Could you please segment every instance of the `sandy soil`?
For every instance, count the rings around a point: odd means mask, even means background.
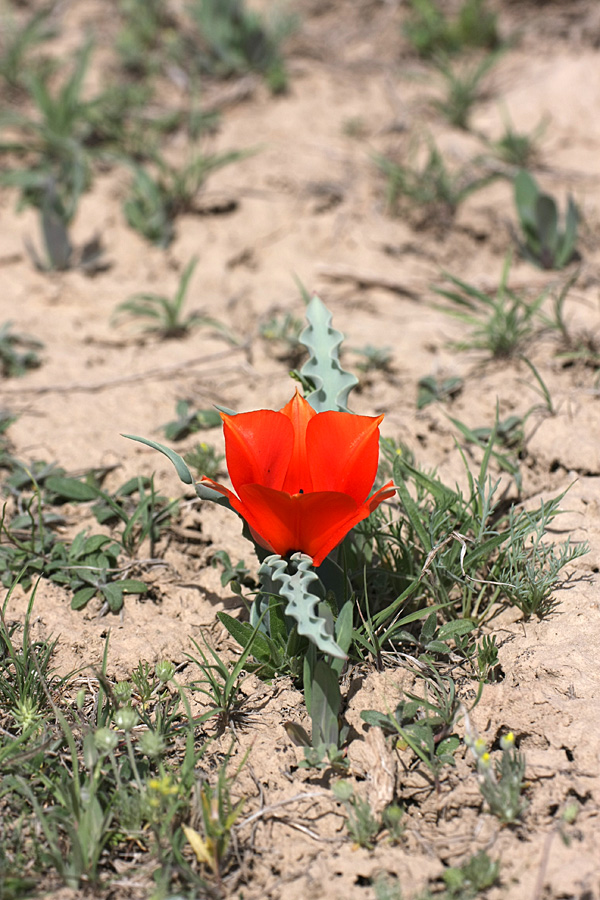
[[[413,135],[432,133],[451,162],[460,163],[483,151],[482,141],[447,126],[429,102],[440,90],[429,69],[412,57],[399,29],[405,10],[398,2],[297,0],[303,28],[289,41],[291,90],[274,99],[259,80],[250,79],[246,98],[224,107],[216,148],[257,148],[255,155],[212,176],[200,201],[207,211],[233,197],[232,212],[184,216],[168,251],[150,246],[127,226],[120,206],[130,177],[119,168],[98,175],[82,202],[73,231],[76,244],[100,232],[111,268],[91,278],[77,271],[49,275],[35,272],[22,241],[38,229],[32,212],[16,214],[14,192],[0,192],[2,225],[0,318],[44,341],[43,365],[25,377],[1,382],[1,406],[20,416],[8,432],[18,458],[54,460],[69,471],[115,465],[105,484],[114,489],[131,475],[156,473],[157,486],[170,497],[184,491],[164,458],[121,437],[123,432],[157,437],[182,397],[198,408],[217,403],[240,410],[281,406],[290,396],[288,365],[259,334],[260,325],[276,312],[304,313],[294,275],[324,299],[347,338],[347,366],[357,363],[352,347],[390,346],[392,366],[364,377],[354,403],[357,413],[386,415],[382,432],[408,444],[420,464],[453,481],[461,470],[454,429],[439,406],[416,411],[416,383],[423,375],[463,376],[464,386],[450,413],[473,427],[492,424],[498,399],[501,417],[524,414],[539,401],[530,371],[521,361],[482,364],[482,355],[448,349],[462,328],[433,307],[432,285],[444,270],[485,288],[497,284],[515,218],[510,182],[498,180],[465,201],[453,223],[417,230],[409,217],[393,218],[386,212],[383,181],[372,161],[374,152],[407,152]],[[372,900],[376,873],[394,875],[409,899],[448,864],[456,865],[481,848],[502,861],[501,885],[487,894],[493,900],[600,899],[600,611],[596,576],[600,565],[600,410],[596,369],[561,362],[551,336],[527,349],[552,395],[556,414],[531,414],[522,471],[524,500],[551,497],[571,486],[558,529],[591,544],[549,618],[524,624],[515,611],[496,620],[504,681],[487,687],[472,714],[473,726],[491,745],[506,728],[514,731],[526,756],[529,806],[521,826],[503,829],[484,809],[472,763],[462,754],[437,791],[396,757],[390,790],[408,807],[406,835],[395,847],[382,840],[373,851],[353,848],[343,837],[341,808],[326,790],[327,783],[297,768],[298,755],[282,725],[287,718],[302,716],[301,696],[285,681],[268,686],[251,677],[245,684],[255,713],[249,730],[241,733],[240,754],[252,743],[250,764],[240,783],[258,809],[260,787],[266,805],[307,794],[257,823],[251,857],[231,895],[263,900],[335,898]],[[488,97],[475,110],[473,130],[491,140],[499,139],[507,110],[516,130],[529,130],[546,117],[537,173],[541,185],[562,198],[571,190],[582,210],[581,264],[565,308],[572,331],[597,340],[600,326],[600,116],[600,9],[592,0],[541,3],[497,3],[502,33],[519,35],[490,74]],[[214,614],[239,607],[208,562],[214,549],[226,549],[234,561],[253,557],[236,520],[215,507],[187,503],[178,527],[198,530],[196,543],[173,534],[157,548],[167,566],[151,569],[152,599],[127,598],[122,615],[98,618],[98,608],[70,611],[68,594],[52,584],[41,585],[35,607],[37,633],[59,636],[57,663],[63,669],[99,662],[110,629],[110,674],[122,678],[139,659],[182,661],[191,639],[205,633],[222,648],[234,649]],[[160,340],[110,322],[116,305],[138,290],[173,293],[182,270],[194,254],[199,258],[189,295],[191,306],[224,322],[241,342],[235,349],[203,328],[183,340]],[[360,723],[359,709],[392,706],[406,675],[395,669],[381,674],[361,672],[346,715],[361,735],[351,745],[352,770],[360,790],[370,791],[388,762]],[[109,48],[112,34],[99,1],[73,0],[62,5],[58,52],[77,46],[87,25],[97,22],[100,45]],[[523,291],[561,282],[566,273],[543,273],[515,259],[510,282]],[[574,799],[580,808],[566,845],[559,834],[562,811]],[[67,535],[90,523],[80,508],[67,507]],[[28,599],[16,592],[9,606],[10,616],[22,616]],[[202,436],[219,447],[218,429]],[[193,447],[195,435],[176,448]],[[183,151],[174,138],[171,153]]]

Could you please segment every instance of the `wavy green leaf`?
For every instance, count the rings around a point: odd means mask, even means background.
[[[277,593],[288,602],[284,613],[296,620],[298,633],[306,637],[321,651],[339,659],[345,659],[346,655],[335,641],[326,620],[318,614],[317,607],[322,599],[310,589],[320,582],[318,576],[312,567],[312,559],[306,555],[299,552],[293,554],[290,559],[290,565],[297,570],[290,574],[287,570],[289,563],[276,554],[266,558],[258,571],[263,592],[268,591],[270,585],[274,585],[270,590]]]
[[[306,397],[311,406],[318,412],[331,410],[348,412],[348,395],[358,382],[357,377],[342,369],[339,360],[339,348],[344,338],[343,334],[331,326],[332,316],[330,312],[317,295],[314,294],[307,308],[306,315],[308,324],[299,336],[299,340],[307,349],[310,355],[300,370],[300,374],[314,383],[316,390]]]

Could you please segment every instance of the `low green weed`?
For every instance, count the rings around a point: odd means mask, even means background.
[[[83,98],[83,86],[89,66],[93,45],[88,41],[77,54],[72,71],[55,91],[51,90],[45,79],[36,73],[31,73],[27,83],[37,113],[33,118],[24,113],[13,111],[4,115],[0,123],[17,131],[19,137],[11,143],[0,145],[0,151],[16,151],[32,160],[27,168],[9,172],[3,177],[4,183],[13,183],[21,188],[23,201],[41,208],[45,188],[49,181],[54,184],[70,220],[75,212],[79,196],[89,183],[90,177],[88,143],[92,132],[91,111],[100,101],[99,95],[89,100]]]
[[[548,120],[543,117],[531,132],[521,132],[516,130],[508,114],[505,114],[504,131],[501,137],[490,144],[501,161],[508,165],[515,166],[520,169],[530,169],[539,161],[539,140],[548,125]]]
[[[185,337],[195,327],[208,326],[230,337],[230,333],[226,326],[215,319],[197,312],[193,312],[183,316],[183,308],[191,279],[198,261],[194,257],[183,270],[178,287],[173,298],[154,293],[136,293],[116,307],[114,318],[115,322],[124,315],[149,324],[143,326],[145,331],[155,333],[164,339]]]
[[[162,531],[167,527],[178,512],[179,505],[178,500],[171,500],[156,492],[153,478],[136,477],[128,480],[112,494],[92,486],[90,493],[97,499],[92,510],[99,524],[121,524],[123,529],[118,539],[123,549],[130,557],[134,556],[144,541],[148,538],[150,545],[150,557],[154,556],[155,547]],[[64,485],[63,490],[68,486]]]
[[[356,348],[352,350],[359,358],[356,368],[364,374],[375,371],[389,371],[393,358],[392,348],[390,346],[378,347],[368,344],[360,348]]]
[[[498,288],[493,296],[447,273],[444,278],[452,284],[451,288],[436,287],[435,292],[450,302],[438,307],[441,311],[456,318],[468,328],[466,337],[452,345],[458,350],[475,349],[484,350],[494,359],[506,358],[523,352],[536,334],[540,332],[543,320],[541,308],[547,296],[546,290],[532,300],[516,293],[508,287],[511,259],[510,253],[505,260]]]
[[[131,565],[121,564],[121,553],[134,556],[145,539],[149,539],[152,557],[160,533],[170,522],[178,507],[177,501],[168,501],[156,492],[152,479],[131,479],[112,494],[99,487],[97,473],[91,472],[83,479],[66,476],[62,468],[39,461],[28,465],[10,459],[12,471],[6,480],[5,487],[13,498],[15,509],[10,518],[5,507],[0,527],[0,579],[7,587],[17,578],[27,591],[35,576],[44,576],[74,592],[71,603],[73,609],[83,608],[95,596],[103,602],[101,612],[118,612],[122,607],[125,594],[141,594],[148,589],[142,580],[127,578]],[[82,530],[71,542],[62,541],[52,529],[64,520],[53,510],[65,502],[92,503],[92,512],[101,526],[121,525],[122,529],[116,539],[104,534],[90,534]]]
[[[526,615],[528,609],[517,590],[520,584],[528,586],[530,598],[546,598],[537,608],[543,616],[565,565],[588,550],[583,544],[544,552],[541,536],[558,513],[562,495],[527,512],[516,505],[505,508],[498,493],[499,480],[493,480],[489,473],[490,461],[494,459],[507,467],[511,461],[496,449],[497,435],[494,427],[487,441],[476,440],[483,455],[479,471],[475,476],[465,464],[469,488],[466,492],[444,485],[437,476],[422,471],[398,454],[394,457],[393,474],[400,501],[400,518],[382,508],[368,520],[359,524],[345,545],[347,570],[362,573],[353,582],[359,603],[366,613],[365,626],[354,631],[354,639],[370,651],[389,642],[393,646],[399,637],[406,640],[407,623],[414,640],[413,626],[432,611],[444,619],[467,620],[480,626],[497,603],[522,603]]]
[[[159,72],[164,61],[171,56],[174,60],[177,54],[168,52],[176,50],[178,43],[173,21],[163,0],[119,0],[119,13],[122,23],[116,37],[116,49],[123,67],[128,74],[138,77],[148,77]]]
[[[546,539],[545,534],[549,523],[553,517],[554,511],[542,502],[538,513],[533,514],[530,533],[522,546],[508,546],[502,557],[502,569],[505,580],[504,594],[510,604],[518,608],[527,620],[534,614],[540,619],[554,611],[557,601],[553,593],[561,571],[569,564],[589,551],[588,544],[573,545],[569,539],[559,545]],[[523,512],[521,516],[527,518],[528,512]]]
[[[255,582],[250,576],[250,571],[243,560],[239,560],[234,566],[227,552],[223,550],[219,550],[214,553],[211,560],[212,568],[220,566],[222,570],[220,580],[223,587],[229,585],[234,593],[241,594],[241,585],[243,584],[249,587],[255,587]],[[229,617],[226,618],[239,625],[246,627],[247,623],[242,623]],[[238,641],[242,647],[245,647],[247,640]],[[252,628],[248,635],[248,639],[250,639],[252,632]]]
[[[44,347],[42,342],[28,335],[14,332],[12,321],[6,321],[0,327],[0,371],[3,377],[23,376],[29,370],[41,366],[41,360],[37,352]]]
[[[488,184],[493,176],[488,173],[478,174],[474,164],[470,163],[455,171],[451,171],[447,166],[440,151],[433,142],[429,142],[427,157],[423,164],[410,163],[402,163],[385,156],[376,156],[374,161],[386,179],[386,200],[389,211],[394,215],[411,213],[416,226],[424,227],[446,223],[452,219],[461,203],[471,194]]]
[[[227,808],[229,783],[222,764],[214,781],[208,772],[198,795],[197,772],[207,746],[200,740],[190,711],[188,697],[175,680],[175,667],[170,661],[159,662],[154,670],[141,662],[128,681],[113,683],[107,676],[107,645],[101,670],[76,692],[72,674],[55,685],[49,663],[53,646],[24,640],[22,654],[2,617],[0,624],[0,652],[0,693],[22,687],[24,699],[35,685],[38,721],[25,732],[3,712],[0,751],[3,769],[0,799],[38,873],[38,879],[57,878],[70,888],[102,886],[114,875],[113,862],[126,868],[131,864],[131,848],[135,845],[137,862],[143,859],[144,878],[165,896],[179,890],[207,893],[207,883],[190,865],[185,853],[187,841],[183,823],[193,821],[203,798],[220,798],[221,809]],[[11,871],[15,881],[33,872],[18,855],[18,848],[3,840],[0,867]],[[227,860],[227,829],[222,828],[220,862]],[[14,679],[21,666],[30,673],[22,684]],[[23,634],[28,630],[31,605]],[[214,813],[212,801],[206,811]],[[29,738],[24,753],[23,738]]]
[[[441,53],[456,53],[469,48],[495,48],[500,42],[497,26],[497,15],[487,7],[486,0],[463,0],[455,18],[451,19],[446,16],[437,0],[409,0],[410,16],[404,27],[404,34],[417,53],[423,57],[432,57]]]
[[[103,250],[100,238],[96,235],[78,249],[73,247],[69,234],[69,222],[72,214],[65,207],[52,181],[48,181],[45,188],[39,212],[43,252],[39,254],[32,242],[26,237],[25,245],[29,255],[39,272],[63,271],[78,268],[88,273],[95,273],[109,267],[103,257]]]
[[[176,414],[177,418],[161,426],[167,439],[174,441],[182,440],[188,436],[201,430],[220,426],[222,422],[219,412],[215,409],[192,410],[188,400],[179,400],[176,405]]]
[[[42,576],[73,591],[71,603],[72,609],[81,609],[93,598],[97,596],[104,602],[100,613],[108,611],[117,612],[122,608],[124,593],[142,594],[148,589],[146,584],[140,580],[121,577],[126,570],[118,563],[122,548],[106,535],[89,535],[82,531],[68,544],[58,539],[31,513],[31,534],[21,534],[2,522],[0,533],[0,579],[6,587],[18,580],[26,590],[30,588],[33,577]]]
[[[558,207],[555,199],[551,195],[541,192],[534,178],[526,170],[521,170],[516,177],[514,183],[515,202],[521,231],[518,241],[520,252],[528,260],[543,269],[561,269],[576,257],[576,252],[579,211],[572,197],[569,194],[563,229],[559,227]]]
[[[186,212],[193,212],[197,197],[209,174],[218,169],[247,157],[250,151],[230,151],[214,154],[191,150],[188,160],[180,166],[174,166],[156,151],[153,158],[155,173],[138,165],[133,165],[133,179],[129,196],[124,200],[123,208],[128,224],[149,241],[160,246],[169,246],[174,236],[174,224],[177,216]]]
[[[14,91],[21,91],[25,89],[27,73],[36,72],[41,77],[48,77],[50,73],[51,63],[47,60],[32,56],[32,51],[56,35],[56,27],[51,21],[51,6],[42,6],[20,25],[14,21],[4,25],[0,47],[0,76],[8,87]]]
[[[460,738],[452,732],[459,713],[460,703],[456,694],[455,683],[451,677],[441,675],[431,666],[424,667],[428,657],[424,654],[418,658],[424,670],[418,670],[424,685],[423,697],[405,691],[405,698],[398,704],[394,713],[384,714],[374,710],[361,710],[361,718],[370,725],[382,728],[386,733],[398,735],[397,744],[398,749],[409,748],[431,773],[437,786],[441,769],[445,765],[454,765],[454,754],[460,745]],[[447,652],[447,647],[438,639],[436,646]]]
[[[59,676],[52,668],[52,660],[57,640],[33,641],[30,632],[30,622],[35,593],[30,602],[24,623],[6,622],[6,608],[10,595],[10,590],[0,612],[0,695],[3,711],[12,718],[13,725],[22,733],[31,733],[42,727],[43,715],[48,709],[48,696],[57,697],[69,676]],[[16,643],[19,632],[21,633],[20,646]]]
[[[148,172],[140,166],[135,166],[133,178],[128,197],[123,201],[123,210],[128,224],[150,242],[165,247],[170,244],[174,236],[174,229],[173,220],[160,183]]]
[[[480,851],[460,866],[447,867],[443,873],[442,879],[445,886],[445,890],[439,890],[437,884],[434,894],[428,889],[414,896],[414,900],[462,900],[478,900],[483,896],[482,892],[498,883],[500,871],[500,863],[491,859],[485,851]],[[404,896],[398,885],[387,877],[382,877],[375,882],[375,894],[376,900],[403,900]]]
[[[190,683],[191,690],[196,691],[208,698],[209,708],[197,721],[202,722],[214,719],[218,734],[224,732],[227,728],[242,724],[247,720],[248,714],[243,707],[248,698],[239,691],[244,678],[242,674],[247,658],[252,650],[253,640],[250,640],[233,667],[229,667],[214,648],[204,639],[204,650],[195,639],[191,639],[198,656],[186,654],[187,658],[200,669],[200,677]]]
[[[509,732],[500,739],[500,756],[495,761],[495,766],[483,740],[467,736],[466,742],[476,760],[481,792],[489,807],[491,813],[499,819],[502,824],[512,824],[519,820],[525,811],[528,804],[522,796],[526,766],[525,756],[517,750],[513,733]]]
[[[223,464],[225,459],[225,455],[219,452],[212,446],[204,442],[197,444],[183,456],[185,461],[199,476],[209,478],[215,480],[219,474],[224,472]]]
[[[292,367],[296,367],[302,359],[305,351],[298,339],[303,327],[303,322],[290,312],[283,312],[271,316],[259,326],[260,337],[275,348],[277,358],[285,362]]]
[[[464,130],[468,130],[471,116],[474,105],[484,97],[482,82],[497,61],[497,55],[489,54],[476,63],[457,65],[442,57],[436,60],[436,67],[442,79],[445,90],[445,95],[442,99],[434,101],[435,107],[447,120],[451,125]]]
[[[394,842],[400,838],[404,830],[403,817],[403,809],[395,804],[391,804],[384,809],[381,816],[375,816],[367,800],[356,793],[350,783],[344,780],[334,782],[332,789],[335,798],[344,805],[347,813],[346,826],[349,835],[355,844],[370,850],[374,848],[378,836],[385,830],[389,839]]]
[[[282,40],[295,28],[295,19],[289,15],[281,16],[269,24],[262,14],[248,8],[244,0],[190,0],[189,13],[198,30],[197,63],[200,70],[222,77],[229,77],[255,71],[263,75],[273,93],[279,93],[287,89],[287,75],[281,49]]]
[[[463,385],[463,379],[457,376],[448,377],[440,380],[434,374],[420,378],[417,385],[418,391],[416,405],[419,410],[424,408],[432,402],[439,402],[443,403],[450,400],[461,392]]]
[[[232,787],[247,759],[249,750],[232,776],[226,772],[233,746],[219,767],[218,776],[213,786],[207,779],[202,784],[199,791],[199,803],[201,815],[201,832],[183,824],[183,831],[194,852],[199,863],[209,868],[215,877],[218,886],[222,891],[222,878],[231,859],[230,849],[234,826],[241,815],[245,802],[245,798],[234,801],[231,795]]]
[[[481,892],[493,886],[498,880],[500,869],[500,862],[491,860],[486,851],[480,851],[461,866],[448,868],[443,872],[443,877],[447,890],[446,896],[447,900],[476,900],[481,896]]]

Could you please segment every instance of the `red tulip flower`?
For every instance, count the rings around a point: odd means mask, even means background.
[[[248,524],[257,543],[282,556],[299,550],[311,557],[317,567],[356,524],[364,519],[396,491],[391,481],[369,497],[378,465],[379,443],[379,425],[384,416],[370,417],[335,411],[317,413],[297,391],[291,401],[279,411],[261,410],[234,415],[222,414],[228,471],[235,492],[207,478],[200,481],[228,498],[231,505]]]

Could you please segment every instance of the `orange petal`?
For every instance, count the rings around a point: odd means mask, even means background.
[[[322,492],[292,495],[254,484],[241,486],[239,493],[241,499],[231,498],[232,505],[248,523],[251,528],[269,547],[282,556],[294,551],[301,551],[312,557],[315,566],[319,566],[331,551],[359,521],[363,520],[388,495],[383,488],[372,508],[369,502],[359,506],[349,495],[333,492]]]
[[[280,489],[292,494],[302,492],[307,493],[313,489],[307,452],[306,435],[308,423],[317,415],[315,411],[296,389],[295,396],[279,411],[290,419],[294,432],[294,445],[285,479]]]
[[[200,483],[209,487],[226,497],[231,501],[235,498],[237,501],[237,498],[233,492],[227,488],[207,477],[203,477],[200,479]]]
[[[393,482],[394,481],[389,481],[371,496],[368,499],[365,504],[369,510],[369,514],[373,512],[384,500],[391,498],[395,494],[397,489]]]
[[[379,425],[384,416],[368,417],[341,412],[330,411],[321,413],[307,427],[307,454],[312,477],[313,491],[333,491],[348,494],[359,504],[364,501],[372,487],[377,470],[379,454]]]
[[[284,481],[294,446],[294,436],[292,424],[287,416],[272,410],[260,410],[234,415],[222,414],[224,430],[227,466],[230,479],[236,491],[244,484],[262,484],[275,489],[281,489]]]

